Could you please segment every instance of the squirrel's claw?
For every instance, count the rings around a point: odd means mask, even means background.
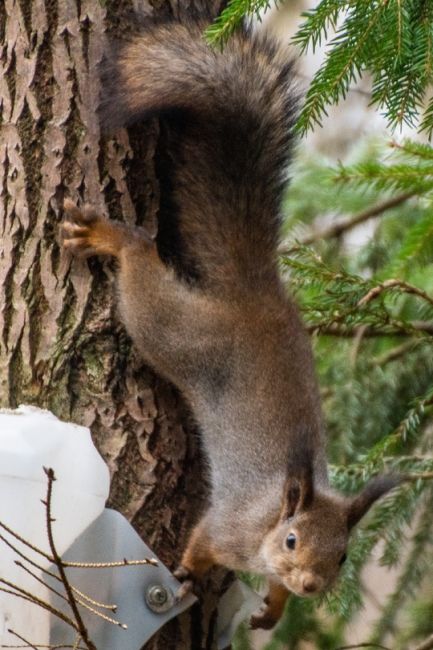
[[[115,223],[100,215],[96,211],[91,205],[85,204],[82,208],[78,208],[74,202],[68,198],[64,200],[65,220],[61,227],[63,248],[78,256],[87,257],[94,255],[107,255],[118,257],[120,251],[128,239],[128,231],[124,224]]]
[[[193,592],[194,588],[194,581],[191,572],[187,569],[181,565],[173,572],[174,577],[181,582],[181,585],[177,591],[175,595],[175,602],[178,603],[188,594]]]
[[[64,209],[67,214],[69,219],[77,224],[82,225],[86,225],[95,221],[99,218],[99,216],[95,209],[89,204],[85,204],[82,209],[78,208],[76,204],[69,198],[64,199]]]
[[[262,629],[269,630],[273,628],[277,622],[274,616],[269,609],[267,605],[264,605],[257,614],[253,614],[250,619],[250,624],[249,622],[250,629]]]

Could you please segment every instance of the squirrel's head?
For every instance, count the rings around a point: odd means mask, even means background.
[[[330,491],[315,491],[312,472],[306,472],[302,477],[287,479],[284,493],[283,504],[278,522],[267,535],[262,546],[263,557],[270,573],[275,574],[279,577],[288,590],[300,596],[313,596],[329,588],[338,576],[339,570],[346,558],[346,552],[350,531],[364,515],[376,500],[400,483],[400,478],[393,476],[379,477],[372,479],[356,497],[344,497]]]

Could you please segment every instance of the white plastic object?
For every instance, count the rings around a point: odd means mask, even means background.
[[[43,467],[53,468],[57,479],[53,485],[52,516],[56,521],[52,524],[57,551],[62,554],[88,525],[97,518],[104,508],[109,490],[109,474],[108,469],[94,446],[88,428],[61,421],[48,411],[28,406],[21,406],[15,410],[0,410],[0,521],[37,547],[50,554],[46,525],[46,510],[41,501],[46,499],[47,479]],[[11,628],[36,645],[49,644],[49,617],[44,610],[31,603],[0,591],[0,646],[18,644],[17,638],[7,633],[7,629]],[[14,563],[21,559],[0,539],[0,578],[16,585],[47,601],[49,597],[47,589]],[[0,534],[34,561],[46,568],[50,563],[44,557],[32,551],[0,527]],[[0,587],[11,588],[0,582]]]
[[[251,615],[263,605],[263,599],[252,589],[240,580],[235,580],[222,597],[218,606],[217,633],[217,644],[218,650],[223,650],[229,646],[239,625],[244,621],[249,619]]]

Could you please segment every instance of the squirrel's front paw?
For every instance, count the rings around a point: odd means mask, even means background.
[[[173,572],[173,575],[181,584],[175,595],[176,602],[180,602],[186,595],[194,591],[195,584],[192,573],[188,569],[181,565]]]
[[[250,619],[250,629],[263,629],[268,630],[273,628],[277,622],[274,614],[265,603],[260,609],[257,614],[253,614]]]
[[[63,247],[76,255],[87,256],[97,254],[95,236],[95,231],[98,227],[98,223],[101,219],[90,205],[85,205],[83,209],[79,209],[72,200],[67,198],[64,202],[64,208],[66,215],[64,223],[62,225]]]

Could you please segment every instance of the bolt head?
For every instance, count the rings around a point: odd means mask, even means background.
[[[159,584],[155,584],[149,586],[146,592],[146,603],[151,610],[156,613],[162,613],[168,611],[174,604],[174,596],[171,589]]]

